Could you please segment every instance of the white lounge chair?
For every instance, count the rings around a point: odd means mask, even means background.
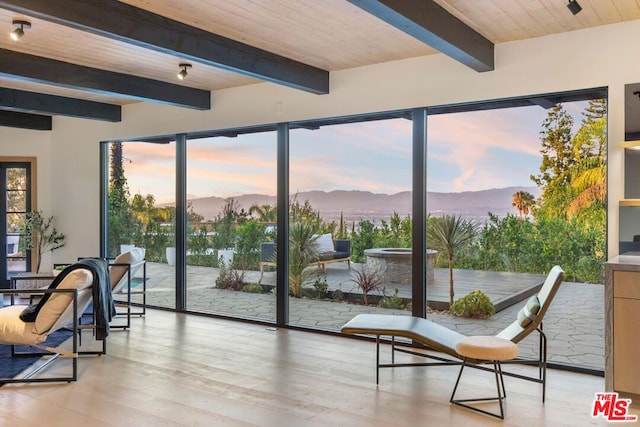
[[[0,308],[0,344],[12,345],[12,356],[45,356],[49,357],[41,364],[37,364],[35,369],[22,375],[18,378],[1,378],[0,383],[35,382],[69,382],[77,380],[77,358],[79,354],[103,354],[106,348],[104,343],[101,351],[78,351],[81,330],[95,325],[81,325],[79,320],[93,299],[94,273],[89,269],[73,265],[68,271],[64,271],[55,279],[50,287],[46,289],[22,290],[0,290],[0,296],[12,295],[11,304]],[[32,376],[54,361],[59,356],[73,358],[71,374],[52,377],[32,378]],[[49,335],[71,324],[72,342],[71,350],[48,347],[45,341]],[[27,294],[40,297],[39,303],[31,306],[16,303],[18,295],[23,296]],[[15,345],[36,347],[42,351],[16,352]],[[24,320],[27,307],[31,318]]]
[[[465,357],[457,353],[456,345],[465,335],[429,320],[420,317],[379,314],[359,314],[341,328],[341,332],[347,334],[376,335],[376,385],[379,380],[379,368],[407,366],[459,365]],[[542,328],[542,320],[564,278],[564,272],[559,266],[555,266],[550,271],[537,295],[532,296],[518,313],[515,320],[495,336],[509,340],[516,344],[536,330],[539,334],[539,358],[534,360],[515,359],[517,363],[534,364],[539,367],[538,377],[530,377],[508,372],[502,372],[506,375],[536,382],[542,384],[542,402],[545,400],[547,356],[547,340]],[[436,356],[408,349],[398,348],[394,337],[408,338],[429,349],[444,353],[461,361]],[[396,364],[393,356],[396,351],[435,359],[440,362]],[[392,336],[392,364],[380,364],[380,336]],[[466,360],[472,364],[474,361]]]

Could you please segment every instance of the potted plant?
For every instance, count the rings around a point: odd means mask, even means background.
[[[53,216],[46,218],[40,210],[27,212],[24,230],[24,240],[25,248],[32,251],[32,255],[36,260],[36,272],[40,272],[41,263],[43,254],[47,252],[52,252],[64,246],[65,235],[57,231],[53,224]]]

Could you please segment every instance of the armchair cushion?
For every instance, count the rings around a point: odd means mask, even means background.
[[[4,306],[0,311],[0,342],[8,344],[14,344],[31,345],[40,343],[47,337],[34,332],[34,322],[25,322],[20,319],[20,314],[24,309],[23,305]]]
[[[65,309],[70,306],[74,296],[70,293],[57,293],[51,295],[47,303],[43,305],[35,320],[34,328],[34,332],[38,334],[43,334],[50,330],[54,324],[61,316]],[[71,272],[58,284],[57,289],[73,289],[82,290],[91,287],[93,283],[93,275],[88,269],[76,269]]]

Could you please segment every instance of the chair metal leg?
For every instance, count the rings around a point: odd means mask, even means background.
[[[466,358],[464,358],[455,384],[453,389],[452,394],[450,398],[450,403],[454,403],[454,399],[457,388],[459,384],[460,379],[462,375],[463,370],[466,365]]]
[[[380,359],[380,335],[377,335],[376,338],[376,385],[380,384],[379,383],[379,379]]]
[[[504,419],[506,400],[506,390],[504,386],[504,382],[501,367],[499,361],[492,361],[496,383],[497,393],[497,397],[491,397],[467,399],[455,399],[455,395],[462,375],[463,370],[467,363],[467,359],[465,358],[462,364],[450,399],[450,403],[460,406],[491,416],[501,419]],[[500,409],[500,414],[490,412],[467,404],[467,402],[488,402],[491,401],[497,401]]]
[[[542,345],[542,351],[540,355],[542,367],[542,402],[545,403],[546,392],[546,388],[547,366],[547,339],[545,334],[540,330],[540,333]]]

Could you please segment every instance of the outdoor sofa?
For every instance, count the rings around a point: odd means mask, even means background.
[[[318,265],[324,272],[327,263],[340,262],[346,262],[350,270],[351,266],[351,241],[348,239],[332,239],[332,235],[328,233],[316,237],[316,246],[318,255],[317,260],[310,265]],[[261,242],[260,276],[259,284],[262,280],[265,266],[276,266],[276,258],[277,244],[274,242]]]

